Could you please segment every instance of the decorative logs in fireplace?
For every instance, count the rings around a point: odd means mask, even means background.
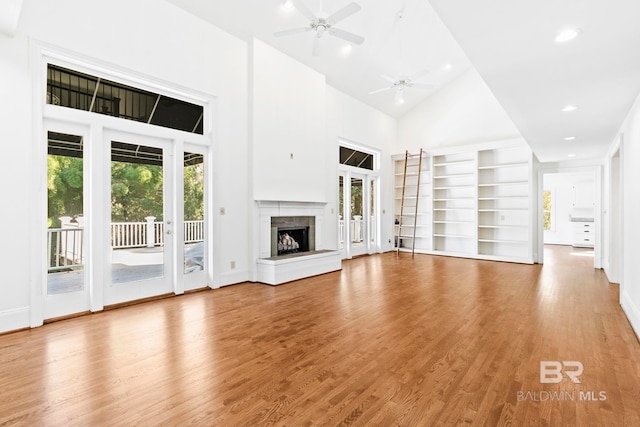
[[[278,230],[277,255],[282,255],[309,251],[309,242],[308,237],[309,229],[308,225],[303,227],[279,227]]]

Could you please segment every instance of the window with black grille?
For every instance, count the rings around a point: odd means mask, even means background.
[[[46,102],[50,104],[93,112],[198,134],[203,134],[203,118],[204,108],[198,105],[133,87],[50,64],[48,65]]]
[[[347,165],[370,170],[374,170],[374,155],[372,154],[363,152],[353,149],[342,146],[340,146],[340,150],[339,154],[340,158],[340,164]]]

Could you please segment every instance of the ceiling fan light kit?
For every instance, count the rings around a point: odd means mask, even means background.
[[[314,31],[313,51],[314,57],[319,54],[320,39],[324,36],[325,33],[331,36],[339,38],[352,44],[361,45],[365,39],[361,36],[335,27],[333,26],[361,10],[361,6],[354,2],[350,3],[327,17],[320,17],[315,14],[300,0],[290,0],[292,5],[304,16],[311,22],[307,27],[298,28],[277,32],[273,35],[276,37],[288,36],[307,32]]]

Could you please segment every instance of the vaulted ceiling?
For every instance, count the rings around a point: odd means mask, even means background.
[[[275,32],[308,25],[308,19],[294,9],[283,8],[285,0],[242,0],[226,1],[166,0],[245,40],[256,37],[324,74],[329,84],[394,117],[400,117],[471,67],[477,70],[541,161],[557,161],[573,159],[601,158],[614,138],[640,89],[640,0],[548,0],[526,1],[500,0],[358,0],[363,9],[341,22],[336,27],[364,36],[366,42],[347,51],[346,43],[334,37],[322,37],[320,56],[312,56],[313,33],[308,32],[276,39]],[[381,75],[395,77],[408,76],[426,69],[430,71],[417,81],[435,86],[430,91],[404,90],[404,104],[396,104],[393,90],[370,95],[371,91],[391,85]],[[300,0],[314,13],[326,16],[348,4],[350,0]],[[569,28],[579,28],[579,37],[562,44],[553,41],[560,31]],[[570,112],[560,111],[565,105],[576,105],[577,109]]]

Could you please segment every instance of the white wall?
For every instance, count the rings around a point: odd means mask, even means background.
[[[475,69],[471,69],[424,101],[400,119],[398,127],[398,140],[393,149],[394,153],[404,153],[405,148],[415,153],[420,147],[427,149],[517,138],[521,138],[520,133]]]
[[[623,228],[620,236],[611,236],[612,239],[623,238],[622,275],[620,294],[621,303],[636,333],[640,337],[640,262],[640,247],[638,243],[640,239],[640,197],[638,185],[640,181],[640,136],[640,95],[636,100],[620,131],[623,135],[622,148],[623,177],[622,190],[623,218]]]
[[[253,196],[255,200],[310,202],[327,202],[326,183],[326,148],[325,87],[325,76],[258,40],[253,38],[252,47],[251,79],[253,174]]]
[[[393,188],[391,150],[397,136],[397,120],[330,86],[327,86],[327,99],[326,103],[327,113],[327,161],[330,166],[326,169],[330,175],[326,182],[329,199],[327,215],[333,219],[327,231],[326,241],[334,243],[332,247],[337,249],[338,193],[338,148],[340,139],[374,149],[380,152],[381,161],[380,168],[380,191],[382,202],[380,219],[381,223],[381,247],[383,251],[392,249],[390,241],[393,231]]]
[[[0,260],[3,276],[0,286],[0,332],[28,326],[30,253],[27,236],[30,224],[23,219],[33,208],[34,190],[33,171],[29,170],[32,153],[32,123],[40,119],[32,114],[29,57],[29,40],[42,41],[66,51],[107,65],[112,64],[115,69],[212,95],[217,97],[216,131],[213,136],[216,147],[215,169],[214,173],[216,202],[226,208],[226,216],[215,218],[214,226],[217,237],[225,246],[214,249],[218,255],[214,267],[218,284],[225,284],[245,280],[248,275],[248,204],[246,198],[248,191],[247,90],[247,44],[227,34],[167,3],[150,0],[129,1],[113,0],[96,15],[95,3],[82,0],[67,0],[62,3],[43,0],[25,0],[14,38],[0,35],[0,92],[7,101],[0,105],[0,113],[4,119],[0,128],[0,138],[5,142],[0,160],[0,180],[12,184],[3,186],[3,199],[12,201],[10,209],[3,209],[0,218],[6,226],[3,236],[4,242],[12,242],[10,250],[5,249]],[[228,260],[236,260],[237,268],[231,272]]]
[[[544,175],[544,190],[549,190],[553,192],[552,201],[554,213],[552,220],[552,230],[544,230],[544,243],[552,244],[571,245],[573,242],[573,224],[571,221],[571,214],[574,208],[594,208],[595,198],[595,184],[593,174],[585,173],[553,173]]]

